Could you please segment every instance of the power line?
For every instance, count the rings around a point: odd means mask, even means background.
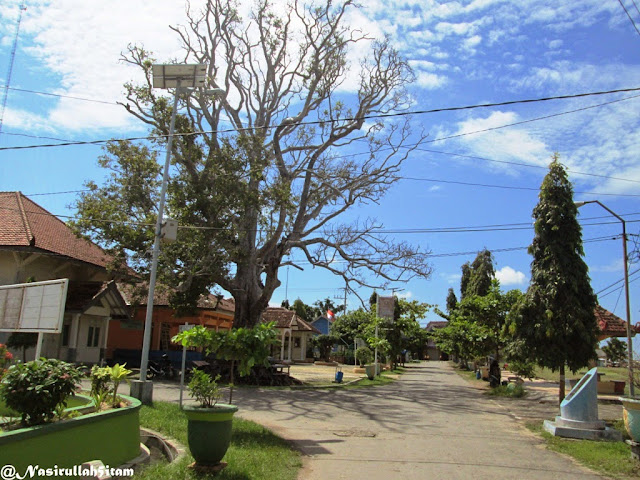
[[[640,95],[633,96],[589,106],[581,108],[526,120],[485,129],[473,131],[446,137],[442,137],[425,142],[430,143],[442,140],[500,129],[550,118],[595,108],[631,99],[640,97]],[[485,157],[475,156],[422,148],[414,148],[418,151],[454,156],[462,158],[475,159],[491,162],[546,170],[546,166],[509,161],[493,159]],[[591,173],[581,172],[575,170],[567,169],[568,172],[573,174],[634,183],[640,183],[640,181],[627,178],[623,178]],[[34,135],[4,132],[5,135],[9,135],[22,136],[32,138],[40,138],[72,143],[76,141],[52,137],[38,136]],[[630,194],[617,194],[589,192],[574,192],[587,194],[621,196],[635,196]],[[338,158],[347,158],[362,155],[369,155],[370,152],[359,153],[344,155]],[[476,185],[479,186],[487,186],[495,188],[502,188],[519,189],[520,187],[509,187],[485,185]],[[401,147],[408,148],[414,147],[419,144],[414,144],[410,145],[404,145]],[[522,189],[526,189],[537,190],[537,188],[529,187],[530,188],[522,187]],[[144,137],[147,139],[160,138],[158,137]],[[414,180],[410,177],[399,177],[411,180]],[[425,181],[438,181],[434,180],[425,179]],[[447,181],[441,181],[443,184]],[[452,181],[449,183],[457,183]]]
[[[618,93],[640,91],[640,87],[635,88],[619,89],[604,91],[546,97],[531,99],[524,99],[509,101],[453,107],[447,107],[435,109],[383,114],[367,115],[359,117],[348,117],[341,119],[331,119],[302,122],[291,125],[319,125],[329,123],[343,122],[385,118],[404,117],[414,115],[421,115],[425,114],[467,110],[482,108],[488,108],[518,104],[522,104],[543,102],[555,100],[569,99]],[[101,144],[117,139],[103,139],[99,140],[71,142],[67,142],[55,144],[46,144],[22,146],[4,147],[0,147],[0,151],[68,146]],[[220,130],[202,131],[179,134],[174,134],[174,136],[193,136],[205,134],[222,133],[228,133],[261,129],[265,130],[275,128],[272,126],[259,127],[233,128]],[[133,137],[118,139],[122,141],[146,140],[165,137],[168,135],[161,135],[159,136]]]
[[[11,87],[7,85],[2,86],[8,90],[37,94],[37,95],[50,96],[59,98],[63,98],[76,100],[97,103],[118,106],[120,105],[116,102],[113,102],[95,99],[60,94],[56,94],[47,92],[38,91],[26,89]]]
[[[422,181],[436,183],[455,184],[459,185],[480,187],[489,188],[493,188],[514,190],[539,191],[539,187],[524,187],[490,184],[486,184],[438,179],[414,177],[398,177],[402,179],[414,181]],[[640,197],[640,194],[621,194],[613,193],[591,192],[576,191],[573,193],[582,194],[610,196]]]
[[[528,230],[533,228],[532,222],[522,223],[498,224],[479,226],[437,227],[418,229],[377,229],[371,230],[371,233],[382,234],[407,234],[430,233],[466,233],[499,231]],[[127,225],[147,227],[151,227],[156,224],[139,222],[108,219],[97,219],[93,218],[85,220],[98,223]],[[52,215],[61,219],[65,218],[69,220],[81,220],[81,217],[68,215],[56,215],[49,212],[25,210],[26,213],[38,215]],[[225,231],[230,229],[224,227],[202,227],[198,226],[180,225],[178,229],[212,230]],[[582,226],[597,226],[615,224],[619,222],[612,220],[603,222],[583,223]],[[605,218],[611,218],[608,216],[592,217],[584,218],[583,222],[594,220],[599,220]],[[15,208],[0,206],[0,210],[18,212],[22,211]],[[640,211],[622,215],[623,217],[640,215]],[[626,220],[626,223],[639,223],[640,219],[636,220]],[[258,229],[259,232],[269,232],[269,229]]]
[[[497,163],[547,170],[548,166],[537,165],[511,161],[493,159],[485,157],[476,156],[472,155],[468,155],[429,149],[419,148],[415,148],[415,150],[424,152],[440,154],[459,157],[463,158],[474,159]],[[575,170],[567,169],[567,172],[577,175],[588,176],[612,180],[622,181],[634,183],[640,183],[640,180],[635,180],[626,178],[616,177],[598,174],[581,172]],[[498,128],[504,128],[512,125],[506,125],[501,127],[495,127]],[[470,135],[477,132],[469,132]]]
[[[640,35],[640,31],[639,29],[626,7],[622,1],[623,0],[618,0],[619,3],[622,7],[627,15],[638,35]]]
[[[75,190],[65,191],[53,192],[39,193],[35,193],[23,194],[28,197],[37,196],[45,196],[58,195],[76,193],[80,193],[92,191],[89,189],[85,189],[83,190]]]

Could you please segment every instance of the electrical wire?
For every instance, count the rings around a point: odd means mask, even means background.
[[[640,91],[640,87],[633,88],[619,89],[604,91],[565,95],[508,101],[452,107],[448,107],[426,110],[421,110],[383,114],[367,115],[359,117],[348,117],[341,119],[333,119],[309,121],[296,123],[290,125],[319,125],[329,123],[356,121],[374,119],[401,117],[453,111],[459,111],[483,108],[491,108],[499,106],[534,103],[556,100],[570,99],[626,92]],[[93,145],[106,143],[116,139],[103,139],[89,141],[67,142],[55,144],[47,144],[5,147],[0,147],[0,151],[58,147],[62,146]],[[258,129],[273,129],[272,125],[262,127],[252,127],[192,132],[173,135],[182,137],[201,135],[207,133],[211,134],[218,133],[235,133],[243,131],[252,131]],[[167,137],[168,135],[131,137],[118,140],[124,141],[147,140]]]
[[[76,100],[97,103],[118,106],[120,105],[117,102],[113,102],[102,100],[93,99],[84,97],[79,97],[67,95],[57,94],[46,92],[32,90],[13,87],[9,87],[5,85],[0,88],[4,88],[15,91],[37,94],[37,95],[50,96],[59,98],[63,98]]]
[[[623,0],[618,0],[619,3],[622,7],[627,15],[638,35],[640,35],[640,31],[638,28],[638,27],[622,1]]]
[[[483,226],[437,227],[418,229],[374,229],[371,233],[382,234],[407,234],[430,233],[467,233],[520,230],[529,230],[533,228],[533,223],[529,222],[527,223],[496,224]],[[126,225],[149,227],[153,227],[156,223],[149,223],[117,220],[111,219],[87,219],[85,220],[98,223]],[[582,226],[597,226],[614,224],[618,224],[617,220],[600,222],[584,223],[588,221],[609,218],[609,216],[600,216],[598,217],[590,217],[582,219]],[[34,211],[25,209],[23,212],[38,215],[52,215],[61,219],[65,218],[69,220],[82,220],[82,218],[77,216],[52,214],[45,211]],[[178,229],[210,230],[213,231],[225,231],[229,228],[217,227],[206,227],[182,225]],[[22,212],[22,210],[15,208],[0,206],[0,210],[18,212]],[[640,219],[636,220],[626,220],[626,223],[639,223]],[[623,214],[620,216],[634,216],[640,213],[635,213]],[[269,232],[269,229],[258,229],[259,232]]]
[[[524,187],[490,184],[486,184],[467,182],[448,180],[428,178],[412,177],[398,177],[404,180],[417,181],[422,181],[435,183],[454,184],[466,186],[471,186],[487,188],[492,188],[513,190],[536,191],[540,191],[539,187]],[[597,192],[575,191],[573,193],[580,194],[610,196],[640,197],[640,194],[627,194],[607,193]]]

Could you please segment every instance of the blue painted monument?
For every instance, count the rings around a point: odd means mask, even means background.
[[[572,438],[598,440],[608,440],[621,441],[621,433],[606,426],[605,422],[598,419],[597,392],[597,368],[593,368],[586,373],[560,404],[560,415],[553,421],[545,420],[544,425],[545,430],[556,436]]]

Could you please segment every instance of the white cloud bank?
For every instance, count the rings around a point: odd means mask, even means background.
[[[524,285],[526,282],[526,275],[522,272],[514,270],[512,267],[506,266],[495,272],[495,277],[500,281],[501,286],[516,285]]]

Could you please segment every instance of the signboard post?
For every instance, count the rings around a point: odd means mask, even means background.
[[[44,333],[61,333],[68,289],[68,279],[57,280],[0,286],[0,332],[23,332],[38,333],[35,358],[40,358],[41,354]]]
[[[186,360],[186,349],[187,347],[183,345],[181,369],[180,387],[179,402],[180,408],[182,408],[183,402],[183,395],[185,374]],[[196,326],[188,323],[179,326],[179,332],[187,331],[191,329]]]
[[[376,307],[377,317],[394,321],[395,305],[395,296],[389,296],[385,297],[378,295],[377,298]],[[378,354],[378,350],[376,345],[374,357],[374,362],[376,371],[376,375],[379,375]],[[377,341],[378,338],[378,324],[376,324],[375,335]]]

